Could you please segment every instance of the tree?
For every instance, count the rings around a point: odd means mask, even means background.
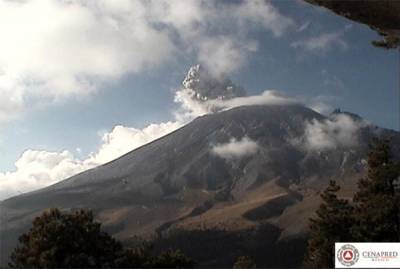
[[[380,33],[383,38],[382,40],[378,40],[372,41],[372,44],[377,47],[388,49],[394,49],[400,47],[400,37],[397,35],[388,35],[387,33],[381,32]]]
[[[192,268],[195,262],[183,254],[180,250],[171,250],[163,251],[160,255],[156,256],[151,256],[152,247],[148,244],[144,244],[135,248],[125,250],[123,254],[115,263],[116,268]]]
[[[357,241],[384,242],[394,242],[399,241],[399,200],[396,194],[396,184],[400,175],[399,163],[393,162],[388,140],[375,140],[368,156],[368,172],[367,177],[359,180],[358,185],[358,192],[354,195],[355,208],[355,225],[353,225],[352,232]]]
[[[376,30],[383,38],[383,40],[371,42],[376,46],[388,49],[400,47],[400,37],[399,33],[400,27],[400,2],[391,0],[368,1],[348,0],[304,0],[310,4],[322,6],[340,15],[357,22],[360,22],[369,26],[374,30]]]
[[[248,256],[240,256],[236,261],[233,267],[233,269],[252,269],[256,268],[256,265],[252,258]]]
[[[316,217],[310,219],[310,224],[311,236],[308,245],[308,251],[305,261],[306,267],[314,268],[321,267],[332,267],[334,254],[333,249],[335,242],[357,241],[378,242],[400,242],[399,199],[395,189],[400,177],[400,163],[393,161],[388,140],[379,140],[375,139],[368,155],[368,168],[367,177],[359,179],[358,186],[358,190],[355,194],[351,205],[348,201],[337,198],[336,193],[340,189],[335,182],[331,181],[328,187],[321,196],[323,201],[316,213]]]
[[[113,238],[100,230],[100,223],[94,222],[92,212],[85,210],[78,210],[67,215],[56,208],[45,212],[40,216],[35,218],[33,222],[33,226],[28,233],[22,235],[19,239],[19,246],[12,252],[10,267],[15,268],[41,268],[45,267],[50,268],[77,268],[75,267],[98,268],[111,267],[119,252],[122,251],[122,246]]]
[[[169,249],[169,250],[163,252],[159,255],[152,259],[152,261],[150,264],[150,268],[189,268],[194,266],[194,261],[189,258],[183,254],[183,252],[179,250],[173,250]]]
[[[34,219],[32,228],[26,233],[19,238],[19,244],[14,250],[11,256],[11,261],[9,265],[12,268],[140,268],[176,268],[191,267],[194,263],[181,252],[169,250],[160,254],[158,257],[151,254],[152,247],[148,244],[143,244],[137,247],[130,249],[123,249],[122,244],[106,233],[101,231],[101,224],[94,221],[93,212],[86,210],[79,210],[69,213],[64,213],[57,209],[52,209],[44,212],[41,216]]]
[[[340,188],[335,181],[330,181],[328,186],[321,195],[322,203],[317,211],[315,216],[310,219],[310,238],[308,242],[307,254],[305,261],[305,266],[308,268],[333,268],[333,263],[334,243],[342,241],[351,241],[348,228],[352,225],[352,216],[353,208],[348,201],[337,197],[337,193],[340,189]]]

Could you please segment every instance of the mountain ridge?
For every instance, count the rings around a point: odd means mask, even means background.
[[[180,234],[196,237],[202,231],[208,231],[207,236],[227,236],[227,240],[220,238],[221,242],[227,243],[246,231],[261,229],[262,233],[256,236],[266,236],[273,241],[264,242],[277,251],[286,240],[294,240],[299,246],[294,255],[292,266],[300,260],[307,232],[307,220],[318,204],[318,193],[330,179],[337,179],[344,187],[342,195],[346,196],[356,188],[356,179],[363,173],[364,165],[362,160],[366,155],[370,139],[378,133],[394,135],[396,140],[400,142],[400,134],[383,128],[377,132],[372,125],[358,125],[354,135],[359,143],[355,145],[344,145],[318,150],[309,150],[302,143],[306,143],[307,128],[321,127],[322,132],[333,132],[326,137],[338,135],[334,121],[300,104],[276,104],[243,106],[199,117],[176,131],[132,151],[106,164],[76,175],[61,182],[43,189],[4,200],[0,204],[2,214],[0,234],[2,243],[2,262],[16,243],[16,237],[28,228],[31,219],[45,209],[51,207],[59,207],[63,209],[91,208],[106,230],[127,244],[137,237],[157,239],[160,245],[169,243],[194,254],[198,253],[181,241]],[[258,148],[245,155],[222,156],[215,154],[214,148],[224,146],[223,150],[244,150],[249,141]],[[233,257],[227,256],[215,261],[203,261],[201,263],[216,266],[227,266]],[[261,265],[272,265],[266,259]],[[269,230],[270,235],[261,235]]]

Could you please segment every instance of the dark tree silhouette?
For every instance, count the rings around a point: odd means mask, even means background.
[[[331,181],[328,187],[321,196],[323,201],[316,213],[316,217],[310,218],[310,224],[311,236],[308,243],[308,251],[304,261],[307,268],[332,268],[334,255],[333,251],[335,242],[357,241],[360,242],[400,242],[399,206],[399,200],[396,187],[400,177],[400,163],[393,161],[391,154],[390,145],[388,140],[379,140],[375,139],[368,155],[368,170],[367,177],[360,179],[358,183],[358,190],[355,194],[351,205],[348,201],[342,199],[338,199],[336,194],[340,188],[334,181]]]
[[[122,244],[114,239],[106,233],[101,231],[101,224],[94,221],[93,212],[86,210],[79,210],[69,213],[62,212],[58,209],[52,209],[44,212],[41,216],[34,219],[32,228],[26,233],[19,238],[19,244],[13,251],[9,265],[12,268],[185,268],[193,266],[193,262],[181,252],[169,250],[164,252],[157,256],[151,254],[151,245],[145,244],[132,249],[123,249]]]
[[[391,35],[387,35],[384,33],[382,33],[380,34],[384,37],[383,38],[382,40],[378,40],[372,41],[372,44],[376,47],[378,47],[388,49],[394,49],[400,47],[400,38],[399,36]]]
[[[122,251],[122,246],[110,236],[100,230],[100,223],[94,222],[92,212],[84,210],[78,210],[67,215],[56,208],[45,212],[40,216],[35,218],[33,222],[33,226],[28,233],[22,235],[19,239],[20,245],[12,252],[10,267],[17,268],[72,268],[80,267],[93,268],[112,267],[114,260],[118,257],[118,253]]]
[[[398,182],[400,174],[400,164],[393,162],[388,140],[375,140],[368,156],[368,172],[367,177],[359,180],[358,185],[359,191],[354,195],[355,208],[355,218],[356,222],[353,226],[352,232],[356,241],[383,242],[394,242],[399,241],[399,200],[396,191],[396,183]]]
[[[256,265],[252,258],[248,256],[240,256],[236,261],[233,267],[233,269],[252,269],[256,268]]]
[[[337,198],[337,193],[340,189],[340,188],[335,181],[330,181],[329,185],[321,195],[322,203],[317,211],[315,216],[310,219],[310,239],[308,243],[307,254],[305,260],[305,266],[308,268],[333,268],[334,246],[334,242],[347,241],[351,241],[351,235],[349,235],[349,229],[353,222],[352,215],[353,209],[347,200]]]

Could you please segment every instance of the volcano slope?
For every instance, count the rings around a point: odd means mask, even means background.
[[[109,163],[84,172],[43,189],[14,197],[1,202],[1,226],[0,231],[2,264],[6,263],[19,235],[27,230],[33,218],[47,208],[56,207],[64,209],[91,208],[105,229],[127,245],[132,245],[139,239],[154,240],[155,250],[167,247],[178,247],[198,261],[200,266],[215,267],[230,267],[239,255],[252,255],[259,267],[295,267],[300,265],[305,249],[305,241],[307,237],[307,220],[319,204],[318,192],[332,179],[337,180],[343,187],[342,196],[349,196],[355,189],[355,182],[365,171],[365,159],[371,137],[378,136],[392,137],[395,152],[399,152],[400,133],[367,124],[360,118],[350,113],[339,113],[326,117],[302,105],[293,104],[288,105],[263,105],[238,107],[225,111],[200,117],[172,133],[137,149]],[[354,126],[348,130],[334,127],[338,119],[345,119]]]

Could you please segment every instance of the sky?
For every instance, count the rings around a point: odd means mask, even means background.
[[[40,0],[16,1],[0,0],[0,92],[0,199],[51,184],[77,173],[109,161],[131,150],[182,126],[197,116],[207,113],[185,98],[182,82],[190,67],[199,64],[215,78],[228,77],[246,90],[247,95],[276,100],[282,95],[298,100],[323,113],[327,113],[336,107],[359,114],[368,121],[386,128],[398,129],[398,51],[374,48],[369,42],[378,38],[377,34],[366,26],[343,18],[321,8],[312,6],[300,0],[274,1],[252,0],[243,1],[163,0]],[[231,103],[222,106],[229,107],[235,104]]]

